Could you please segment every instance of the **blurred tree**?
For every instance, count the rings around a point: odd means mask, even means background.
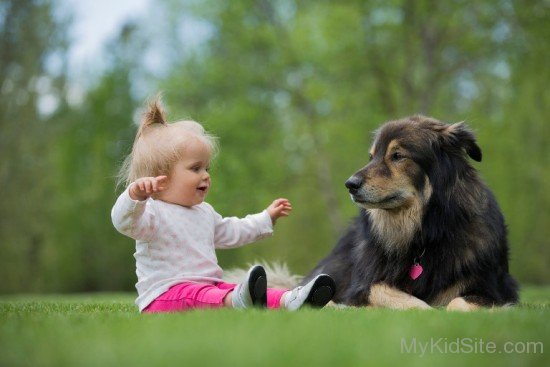
[[[307,272],[333,245],[349,219],[357,212],[342,183],[367,162],[372,133],[383,121],[417,113],[428,114],[447,122],[465,120],[476,129],[485,160],[476,166],[499,199],[511,230],[512,270],[522,281],[548,282],[550,191],[548,187],[549,133],[546,121],[550,96],[545,84],[548,77],[548,4],[544,1],[493,0],[440,2],[434,0],[312,1],[281,0],[185,1],[166,0],[152,4],[156,22],[147,18],[125,25],[105,50],[109,61],[78,106],[64,103],[64,69],[47,70],[51,60],[65,60],[65,23],[53,18],[51,1],[7,1],[0,4],[1,47],[0,152],[0,181],[6,193],[5,205],[0,207],[0,276],[8,280],[0,286],[0,292],[22,290],[102,290],[129,289],[134,282],[133,241],[118,234],[111,226],[109,212],[115,199],[114,176],[124,156],[129,152],[135,132],[132,120],[140,100],[163,89],[170,120],[195,118],[221,139],[221,151],[212,168],[214,187],[208,199],[222,215],[241,215],[262,210],[276,197],[287,197],[295,204],[292,217],[278,222],[275,236],[261,244],[218,254],[223,267],[241,266],[258,258],[286,260],[294,271]],[[52,101],[60,105],[51,111]]]
[[[136,68],[139,58],[131,56],[140,54],[142,47],[140,39],[134,35],[135,25],[129,22],[121,29],[120,33],[106,48],[106,68],[101,77],[87,92],[81,105],[68,109],[58,122],[62,127],[62,132],[56,142],[54,161],[57,174],[54,181],[57,201],[53,219],[54,229],[47,248],[48,257],[44,272],[46,288],[65,291],[88,291],[129,289],[135,281],[135,268],[132,256],[133,248],[113,229],[109,212],[116,198],[114,182],[122,157],[129,152],[133,138],[132,121],[136,105],[131,78],[132,71]]]
[[[489,142],[495,146],[495,151],[490,172],[491,184],[497,188],[501,205],[507,215],[512,246],[512,272],[518,274],[526,282],[546,283],[550,277],[549,229],[550,217],[550,173],[547,168],[550,167],[550,125],[547,120],[550,115],[550,91],[547,84],[550,79],[550,71],[547,61],[550,57],[550,45],[547,41],[550,37],[550,3],[542,1],[513,1],[511,5],[516,16],[510,24],[510,38],[506,55],[507,68],[503,71],[509,75],[509,81],[498,123],[492,130]]]
[[[0,154],[0,186],[2,190],[2,204],[0,208],[0,281],[0,291],[29,290],[35,289],[41,270],[44,243],[52,232],[47,220],[55,203],[52,199],[52,172],[49,157],[50,144],[56,133],[56,128],[52,123],[52,114],[56,108],[64,103],[65,71],[64,63],[67,46],[66,32],[67,22],[54,16],[55,5],[54,1],[22,0],[8,0],[0,3]]]
[[[230,3],[211,1],[180,3],[166,0],[169,29],[188,29],[185,24],[202,24],[208,31],[203,44],[192,52],[178,54],[168,75],[161,84],[178,113],[190,115],[205,123],[221,137],[222,150],[214,172],[215,185],[210,200],[225,213],[255,211],[275,193],[281,193],[295,202],[295,212],[289,221],[282,222],[270,246],[246,248],[240,253],[221,256],[221,260],[233,264],[239,260],[262,256],[285,258],[299,271],[306,271],[316,260],[310,253],[322,254],[332,246],[348,217],[356,211],[341,183],[365,162],[372,131],[383,121],[417,113],[427,114],[449,122],[466,120],[478,130],[482,147],[499,151],[501,144],[494,141],[491,133],[503,119],[502,110],[510,94],[509,58],[520,52],[512,28],[519,16],[509,2],[481,1],[476,2],[398,1],[370,1],[309,2],[248,0]],[[508,184],[493,179],[498,163],[488,159],[478,166],[500,199]],[[530,209],[526,206],[523,211],[504,210],[512,226]],[[181,32],[169,34],[175,48],[181,42]]]

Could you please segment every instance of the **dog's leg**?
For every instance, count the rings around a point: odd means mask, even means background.
[[[474,303],[468,301],[462,297],[458,297],[454,299],[447,305],[446,309],[449,311],[459,311],[466,312],[475,310],[480,308],[481,306],[478,305]]]
[[[368,300],[369,305],[376,307],[385,307],[395,309],[431,309],[431,307],[425,302],[413,296],[388,285],[384,283],[378,283],[371,286],[370,293]]]

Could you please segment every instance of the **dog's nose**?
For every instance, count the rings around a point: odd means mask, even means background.
[[[363,183],[361,178],[357,176],[353,175],[355,176],[351,176],[345,183],[345,185],[352,194],[356,193],[358,191],[362,184]]]

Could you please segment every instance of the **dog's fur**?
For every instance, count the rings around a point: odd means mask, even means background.
[[[508,271],[508,247],[504,219],[493,195],[469,163],[467,156],[481,162],[482,153],[471,130],[463,123],[449,125],[421,115],[399,120],[387,122],[376,133],[370,153],[371,161],[351,177],[346,183],[353,201],[361,208],[359,215],[333,249],[301,283],[305,283],[318,274],[325,273],[333,277],[338,288],[333,302],[357,306],[367,305],[402,309],[444,306],[453,310],[470,310],[482,306],[513,304],[518,301],[517,284]],[[423,273],[415,280],[410,279],[409,270],[416,260],[423,268]]]

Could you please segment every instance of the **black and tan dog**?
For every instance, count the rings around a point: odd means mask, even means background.
[[[329,255],[305,278],[303,283],[320,273],[330,274],[336,282],[338,288],[333,302],[357,306],[376,306],[402,309],[444,306],[451,310],[469,310],[482,306],[514,304],[518,301],[517,284],[508,271],[508,246],[504,219],[492,193],[480,179],[476,171],[468,162],[468,157],[481,162],[482,153],[471,130],[463,123],[449,125],[427,117],[416,116],[400,120],[387,122],[376,133],[370,153],[370,162],[346,181],[352,200],[361,207],[359,215]]]

